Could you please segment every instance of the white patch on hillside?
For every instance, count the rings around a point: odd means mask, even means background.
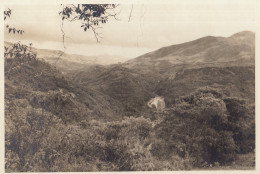
[[[163,111],[165,108],[165,103],[164,98],[160,96],[157,96],[153,98],[146,104],[151,108],[155,107],[157,111]]]

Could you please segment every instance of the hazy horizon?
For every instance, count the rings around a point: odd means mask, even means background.
[[[122,12],[117,17],[121,20],[110,19],[108,23],[102,26],[101,32],[103,37],[98,44],[91,30],[84,33],[80,22],[71,22],[65,21],[64,25],[66,53],[71,54],[76,54],[88,56],[98,56],[102,55],[117,56],[121,56],[129,58],[134,58],[146,53],[163,47],[182,43],[194,40],[206,36],[220,36],[227,37],[242,31],[250,31],[255,32],[255,1],[232,1],[226,2],[220,1],[214,2],[196,1],[196,3],[189,2],[175,1],[171,4],[134,4],[130,20],[129,17],[132,5],[124,4],[120,5],[117,10]],[[5,21],[9,25],[26,31],[22,36],[7,34],[8,30],[5,30],[5,40],[13,42],[20,40],[25,43],[32,43],[35,48],[46,49],[63,50],[61,27],[61,20],[58,14],[60,10],[60,5],[48,5],[10,5],[5,7],[12,9],[12,13],[11,18]]]
[[[88,55],[77,53],[78,52],[72,53],[66,52],[66,49],[65,51],[67,54],[76,55],[81,55],[93,57],[104,56],[104,55],[113,56],[119,56],[121,55],[111,54],[113,55],[107,54],[102,54],[92,55]],[[36,45],[35,47],[35,45],[31,46],[37,49],[46,50],[50,50],[63,51],[65,50],[62,48],[56,48],[58,49],[50,48],[46,48],[40,44]],[[33,42],[29,41],[31,40],[21,40],[11,39],[9,40],[5,40],[4,42],[14,43],[18,41],[22,43],[28,44]],[[207,35],[205,36],[188,41],[180,43],[168,45],[165,47],[169,46],[181,44],[194,41],[201,38],[209,36],[216,37],[223,37],[225,36],[219,36]],[[235,34],[242,32],[251,32],[255,33],[255,31],[247,30],[242,30],[244,31],[239,31],[228,36],[225,37],[228,37],[229,37]],[[151,49],[150,52],[151,52],[155,51],[163,47],[157,47],[159,48]],[[133,58],[137,58],[135,57],[127,57],[131,59]],[[123,55],[122,57],[128,58]],[[142,54],[141,54],[138,56],[143,55],[143,54]],[[147,52],[143,53],[147,53],[149,52]],[[104,48],[104,45],[103,46]]]

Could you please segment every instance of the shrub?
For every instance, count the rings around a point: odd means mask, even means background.
[[[229,117],[225,102],[222,98],[222,95],[217,92],[219,91],[205,90],[198,90],[198,91],[188,96],[180,98],[173,106],[170,111],[169,115],[165,117],[164,121],[156,127],[157,137],[162,138],[168,149],[166,153],[176,154],[185,159],[194,159],[192,162],[194,166],[201,166],[204,162],[211,163],[218,162],[222,164],[232,161],[235,158],[236,146],[233,136],[233,132],[228,129],[229,123]]]

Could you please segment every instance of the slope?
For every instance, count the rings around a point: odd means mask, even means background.
[[[121,108],[123,108],[125,115],[138,115],[142,107],[146,105],[146,102],[154,95],[150,91],[152,81],[151,83],[149,77],[136,71],[123,67],[120,65],[115,65],[104,68],[98,67],[93,68],[90,70],[83,71],[73,74],[74,81],[82,86],[86,86],[88,88],[97,90],[113,99],[117,101]]]
[[[115,119],[120,118],[120,108],[115,104],[115,102],[106,96],[95,90],[89,89],[83,89],[75,84],[71,83],[53,66],[46,62],[36,59],[20,65],[17,60],[5,60],[5,100],[6,106],[12,101],[16,99],[26,99],[33,108],[41,108],[43,112],[46,111],[50,112],[60,117],[65,122],[73,122],[92,118],[97,119]]]
[[[227,94],[231,96],[245,99],[252,104],[254,104],[255,94],[255,71],[254,66],[234,66],[230,67],[207,67],[187,69],[182,71],[178,72],[173,79],[167,78],[163,79],[157,86],[155,91],[159,95],[165,96],[166,102],[171,105],[177,97],[182,96],[189,94],[193,92],[197,89],[203,87],[209,86],[215,88],[220,89]]]
[[[164,47],[154,51],[130,60],[125,63],[124,66],[135,69],[146,71],[156,70],[160,71],[171,67],[175,65],[185,65],[196,66],[201,64],[212,65],[254,65],[255,49],[255,33],[248,31],[243,32],[237,33],[227,38],[223,37],[217,37],[209,36],[205,37],[189,42],[181,44]]]

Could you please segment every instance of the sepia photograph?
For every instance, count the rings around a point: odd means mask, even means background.
[[[5,173],[20,172],[101,172],[136,171],[256,171],[256,165],[255,76],[256,13],[258,0],[211,0],[176,0],[163,2],[152,0],[150,3],[146,1],[122,3],[118,1],[103,1],[99,3],[88,2],[72,3],[23,3],[5,3],[3,7],[3,30],[4,100],[4,169]]]

